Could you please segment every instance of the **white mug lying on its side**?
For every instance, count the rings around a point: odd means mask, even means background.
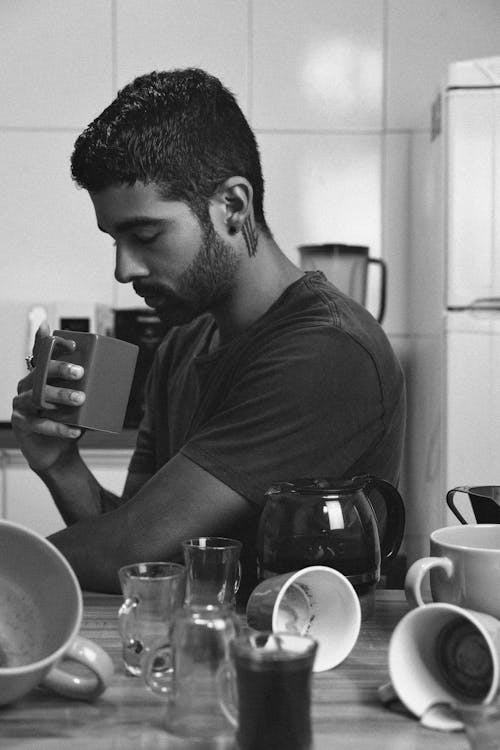
[[[106,688],[114,672],[111,658],[96,644],[78,634],[81,625],[83,608],[82,595],[74,572],[62,554],[49,542],[31,530],[7,521],[0,521],[0,546],[1,554],[0,579],[0,705],[12,703],[40,684],[66,697],[91,700],[99,696]],[[88,676],[72,674],[61,665],[62,659],[70,659],[86,666],[89,671]]]

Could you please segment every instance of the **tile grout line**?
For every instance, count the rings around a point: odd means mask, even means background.
[[[247,97],[248,119],[251,124],[253,121],[253,43],[253,0],[248,0],[247,11]]]
[[[382,110],[380,156],[381,159],[380,166],[380,255],[383,260],[387,260],[386,255],[387,234],[386,225],[386,207],[387,203],[386,198],[387,154],[387,84],[388,62],[388,0],[383,0],[382,5]]]
[[[111,76],[112,98],[114,98],[118,89],[118,56],[117,39],[118,35],[117,30],[117,0],[111,0]]]

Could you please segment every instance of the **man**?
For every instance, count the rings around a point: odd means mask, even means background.
[[[25,458],[49,489],[68,527],[49,538],[71,562],[84,588],[118,591],[117,569],[136,560],[178,558],[182,539],[202,535],[232,536],[243,540],[243,599],[255,582],[255,534],[266,490],[273,482],[304,476],[348,477],[369,472],[396,484],[399,475],[404,423],[404,387],[401,369],[380,326],[363,308],[342,294],[319,273],[303,274],[276,245],[263,212],[263,182],[256,140],[234,98],[218,80],[197,69],[146,74],[125,87],[107,109],[78,137],[72,157],[72,178],[89,192],[100,230],[114,237],[116,252],[116,279],[134,289],[173,328],[160,346],[147,385],[146,406],[122,499],[101,488],[77,451],[80,431],[40,417],[31,399],[32,374],[21,380],[13,406],[12,424]],[[46,387],[46,399],[54,404],[81,403],[83,395],[77,390],[81,369],[55,360],[51,362],[49,374],[68,379],[68,388]],[[37,342],[50,331],[41,327],[34,348],[35,366]]]

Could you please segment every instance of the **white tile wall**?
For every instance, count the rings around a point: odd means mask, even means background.
[[[267,188],[266,196],[267,218],[278,243],[295,261],[297,245],[329,242],[368,245],[374,248],[374,256],[380,253],[380,135],[372,135],[281,133],[259,134],[259,142]]]
[[[408,268],[410,256],[409,214],[410,196],[410,135],[405,132],[384,134],[382,148],[382,205],[381,209],[382,235],[382,256],[387,266],[387,295],[384,327],[388,333],[400,333],[409,331],[408,310]],[[375,296],[373,289],[369,289],[368,301],[369,305]]]
[[[73,127],[82,128],[106,106],[112,93],[111,0],[44,0],[40,2],[29,2],[17,0],[2,0],[0,7],[0,48],[1,52],[0,81],[2,104],[0,111],[0,127],[6,126],[28,128]]]
[[[152,71],[183,67],[200,67],[217,76],[237,97],[242,110],[247,112],[248,76],[248,0],[154,0],[117,0],[117,63],[118,87],[122,86],[138,75]]]
[[[500,54],[500,2],[495,0],[387,0],[387,128],[430,129],[430,113],[429,106],[435,94],[437,85],[448,63],[457,60]]]
[[[64,300],[68,299],[111,303],[113,263],[113,247],[97,229],[92,205],[86,191],[78,190],[71,179],[69,160],[75,136],[71,133],[47,131],[32,132],[18,131],[4,131],[0,130],[0,161],[4,187],[1,204],[2,243],[0,285],[3,303],[9,298],[20,301]]]
[[[295,0],[287,3],[282,0],[257,0],[253,4],[252,67],[253,121],[256,128],[275,128],[298,130],[320,130],[343,129],[354,130],[381,129],[383,77],[383,4],[381,0],[314,0]]]

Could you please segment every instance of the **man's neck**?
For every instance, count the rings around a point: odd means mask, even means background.
[[[260,234],[256,256],[242,258],[237,276],[237,280],[233,294],[221,308],[213,311],[214,316],[218,326],[220,345],[225,344],[263,315],[291,284],[305,274],[280,250],[272,238]]]

